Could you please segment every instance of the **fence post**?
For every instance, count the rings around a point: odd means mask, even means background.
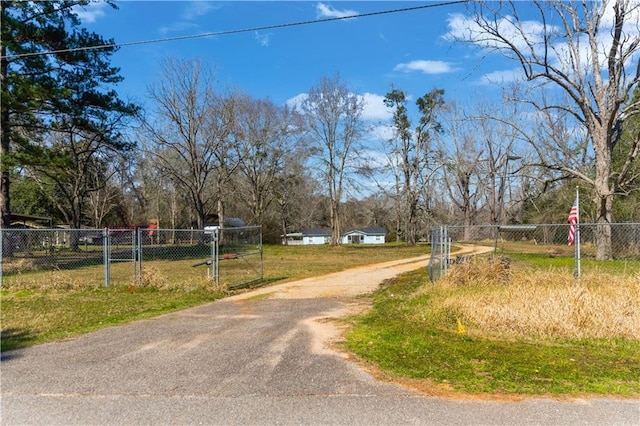
[[[3,263],[4,254],[3,251],[4,230],[1,226],[0,227],[0,287],[2,287]]]
[[[443,260],[441,268],[441,276],[447,273],[450,256],[450,240],[448,234],[448,227],[443,225],[442,230],[442,244]]]
[[[219,247],[218,245],[220,228],[216,227],[212,230],[211,239],[211,276],[215,284],[218,285],[219,278],[218,274],[219,274],[218,264],[219,258]]]
[[[445,248],[447,243],[446,242],[447,237],[444,232],[444,226],[441,226],[440,229],[440,275],[438,278],[442,277],[442,272],[444,269],[444,264],[445,260],[444,256]]]
[[[103,255],[104,273],[105,287],[108,287],[110,283],[110,250],[109,233],[108,228],[103,228]]]
[[[142,229],[138,227],[137,230],[137,240],[136,255],[134,259],[134,264],[138,267],[135,270],[135,280],[138,285],[142,285],[142,258],[143,252],[142,254],[143,249],[142,236]]]
[[[262,233],[262,225],[260,225],[259,241],[260,261],[260,279],[264,279],[264,261],[263,254]]]

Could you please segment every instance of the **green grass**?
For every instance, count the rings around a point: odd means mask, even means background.
[[[441,310],[442,298],[436,285],[430,283],[425,271],[415,271],[389,281],[374,297],[374,307],[367,315],[351,319],[353,327],[347,337],[345,344],[349,350],[395,376],[397,380],[409,379],[428,383],[431,391],[435,393],[451,391],[478,394],[578,395],[605,394],[629,397],[640,395],[640,342],[634,339],[616,338],[583,338],[579,339],[500,336],[474,329],[472,324],[458,323],[460,317],[454,309],[447,315],[430,316],[430,312]],[[445,290],[452,293],[471,291],[466,287]]]
[[[443,287],[429,282],[426,270],[419,270],[390,280],[374,296],[374,308],[364,316],[351,319],[353,327],[345,343],[348,349],[400,378],[428,383],[437,391],[448,392],[452,390],[477,394],[580,395],[586,394],[636,396],[640,394],[640,344],[637,339],[615,337],[609,338],[557,338],[528,335],[518,336],[493,333],[476,326],[460,307],[445,306],[445,302],[479,300],[486,296],[491,284]],[[123,283],[107,288],[86,281],[99,282],[100,266],[51,273],[37,272],[23,274],[21,286],[5,286],[1,293],[2,351],[63,339],[106,327],[194,306],[224,297],[228,293],[203,281],[203,269],[190,267],[193,261],[185,258],[177,260],[147,262],[143,288],[125,283],[131,265],[115,265],[122,268]],[[430,251],[426,246],[410,247],[389,244],[382,246],[302,246],[296,247],[264,246],[264,284],[277,283],[330,273],[355,266],[423,255]],[[547,270],[560,271],[570,277],[572,258],[552,258],[542,252],[535,255],[512,256],[512,271]],[[606,268],[608,272],[627,276],[634,268],[627,261],[595,263],[592,268]],[[492,289],[496,294],[510,287],[500,282]],[[469,330],[459,331],[459,324]]]
[[[123,286],[77,290],[22,290],[16,291],[2,290],[2,310],[0,314],[2,325],[2,351],[68,338],[109,326],[116,325],[181,309],[221,298],[223,293],[203,288],[186,291],[182,289],[161,290],[150,288]]]
[[[560,269],[568,271],[573,271],[574,265],[574,260],[573,255],[567,255],[556,257],[551,257],[550,255],[541,253],[505,253],[504,255],[525,266],[540,269]],[[624,259],[620,260],[598,261],[592,258],[586,257],[581,258],[581,267],[582,271],[595,271],[611,273],[631,274],[640,270],[640,261]]]
[[[1,347],[2,351],[63,339],[105,327],[150,317],[216,300],[228,294],[223,288],[215,288],[206,277],[206,268],[193,268],[194,259],[187,258],[201,253],[181,253],[178,259],[171,261],[145,261],[141,286],[133,285],[132,263],[120,263],[112,265],[112,278],[116,284],[107,288],[103,287],[103,269],[101,265],[54,271],[32,271],[3,277],[3,286],[0,296],[0,322],[2,326]],[[423,255],[429,252],[428,246],[409,247],[395,244],[387,244],[380,246],[333,247],[327,246],[264,246],[264,284],[277,283],[338,271],[355,266]],[[242,264],[232,259],[227,265],[237,267]]]
[[[279,245],[265,246],[264,251],[264,278],[268,280],[279,280],[283,282],[331,273],[357,266],[425,255],[430,254],[430,247],[426,245],[419,245],[412,247],[401,244],[390,243],[379,246],[371,245],[318,246],[283,246]]]

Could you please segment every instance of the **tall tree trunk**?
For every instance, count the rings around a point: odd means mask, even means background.
[[[464,232],[463,237],[465,241],[473,241],[472,227],[473,223],[472,211],[469,206],[465,206],[463,209]]]
[[[601,134],[603,130],[598,133],[594,134],[594,139],[599,137],[604,139],[605,142],[598,143],[594,140],[594,146],[597,152],[596,159],[596,175],[594,181],[594,201],[597,209],[596,246],[596,260],[610,260],[612,257],[612,232],[611,227],[614,192],[611,186],[610,180],[611,172],[611,153],[606,142],[606,135]]]
[[[284,214],[282,214],[281,217],[281,223],[283,235],[283,245],[288,245],[287,229],[287,225],[286,220]]]
[[[341,233],[339,205],[339,200],[331,200],[330,216],[332,235],[332,245],[341,245]]]
[[[81,228],[81,218],[82,202],[80,196],[76,195],[72,198],[71,215],[71,223],[69,223],[70,229],[70,237],[69,242],[71,251],[78,251],[79,247],[79,235],[77,230]]]

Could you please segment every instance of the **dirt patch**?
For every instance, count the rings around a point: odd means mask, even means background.
[[[336,298],[343,302],[341,307],[317,317],[313,317],[303,320],[303,324],[312,334],[312,352],[319,354],[332,354],[348,360],[358,365],[378,380],[396,384],[425,395],[458,399],[490,399],[486,397],[465,394],[453,391],[446,383],[437,383],[427,380],[412,379],[394,376],[359,358],[345,350],[341,343],[349,327],[344,318],[349,316],[362,314],[371,308],[371,300],[364,296],[377,290],[382,282],[404,273],[428,266],[429,255],[363,266],[335,273],[267,287],[233,296],[229,299],[240,301],[259,298],[293,299],[310,298]],[[476,255],[493,250],[491,247],[465,246],[455,255]],[[518,401],[526,398],[517,396],[501,395],[491,395],[490,400]]]

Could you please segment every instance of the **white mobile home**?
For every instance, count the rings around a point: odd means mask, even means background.
[[[342,236],[342,244],[385,244],[386,229],[382,227],[368,227],[350,231],[346,233]]]
[[[313,228],[302,231],[302,235],[303,233],[302,240],[304,245],[314,245],[331,244],[332,240],[330,228]]]
[[[330,244],[332,240],[331,235],[331,228],[312,228],[301,231],[303,232],[290,233],[281,236],[283,245],[317,245]]]

